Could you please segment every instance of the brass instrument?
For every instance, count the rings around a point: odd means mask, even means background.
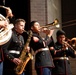
[[[5,21],[6,19],[1,13],[0,16],[0,21],[3,21],[1,20]]]
[[[75,51],[75,50],[68,42],[64,41],[63,40],[63,44],[67,47],[70,47],[71,49]]]
[[[14,27],[13,24],[10,24],[5,27],[7,28],[0,28],[0,45],[2,45],[8,42],[10,39],[12,35],[12,28]],[[0,21],[3,21],[1,20],[5,21],[6,19],[1,13],[0,16]]]
[[[33,59],[33,57],[31,53],[29,52],[27,52],[26,47],[30,45],[29,44],[31,40],[32,35],[32,31],[30,30],[28,33],[28,38],[25,45],[23,50],[22,51],[21,55],[20,55],[19,59],[22,60],[22,63],[15,67],[15,73],[18,75],[22,74],[24,70],[24,68],[25,68],[27,64],[30,59]],[[26,31],[25,30],[25,32],[26,32]]]
[[[76,51],[76,37],[69,39],[68,42]]]
[[[41,26],[41,29],[45,28],[50,29],[55,29],[60,27],[58,19],[55,19],[54,22],[51,23],[46,25],[47,26]]]

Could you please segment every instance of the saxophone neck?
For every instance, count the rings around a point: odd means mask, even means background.
[[[29,51],[28,56],[29,56],[31,60],[33,60],[33,56]]]

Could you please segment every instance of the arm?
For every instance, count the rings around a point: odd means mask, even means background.
[[[8,42],[3,45],[2,44],[2,48],[6,57],[10,60],[12,61],[14,58],[14,56],[13,56],[9,53],[8,48],[11,43],[12,37]]]
[[[76,56],[76,51],[70,48],[69,47],[67,51],[66,49],[66,53],[73,58],[75,58]]]
[[[4,51],[5,56],[11,61],[17,65],[18,65],[22,62],[19,58],[15,58],[14,56],[10,54],[8,50],[8,46],[10,45],[10,40],[9,42],[3,45],[2,48]]]
[[[58,49],[57,50],[53,47],[55,46],[53,46],[49,48],[51,53],[52,53],[53,56],[59,56],[63,55],[63,54],[65,51],[66,50]]]
[[[55,30],[47,30],[49,31],[45,31],[46,35],[46,37],[44,41],[46,46],[53,46],[54,45],[54,41],[52,37],[52,35],[54,31]]]

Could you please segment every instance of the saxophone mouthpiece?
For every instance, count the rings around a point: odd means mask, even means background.
[[[22,31],[26,33],[29,34],[29,32],[25,30]]]
[[[23,30],[23,32],[28,32],[25,30]]]

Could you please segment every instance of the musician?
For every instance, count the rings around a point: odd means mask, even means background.
[[[3,51],[1,45],[0,48],[0,75],[3,75],[3,66],[4,56]],[[2,15],[4,17],[1,12],[0,10],[0,30],[2,28],[6,28],[8,24],[9,24],[7,20],[2,20]],[[12,19],[13,16],[10,11],[11,11],[10,7],[7,11],[8,15],[7,13],[8,17],[11,17]],[[10,14],[9,15],[9,13],[10,13]]]
[[[33,36],[32,36],[30,44],[30,48],[32,48],[35,52],[35,67],[37,74],[38,75],[51,75],[51,70],[54,66],[52,58],[49,50],[48,45],[51,45],[53,43],[53,39],[51,37],[54,31],[55,30],[49,30],[46,28],[43,29],[43,32],[47,34],[47,37],[44,39],[43,40],[39,34],[42,30],[40,30],[41,28],[39,22],[35,21],[32,21],[30,24],[32,32],[33,32]]]
[[[0,75],[3,75],[3,59],[4,61],[3,51],[0,45]],[[7,21],[0,21],[0,28],[4,28],[3,27],[5,28],[7,25],[8,24]]]
[[[55,43],[54,48],[52,47],[50,47],[53,57],[54,65],[55,63],[55,68],[53,68],[52,73],[54,75],[72,75],[70,65],[69,56],[73,58],[75,58],[76,57],[75,52],[70,46],[68,46],[67,42],[65,42],[66,35],[64,31],[62,30],[58,30],[56,34],[57,38],[57,42]]]
[[[14,68],[17,66],[15,65],[18,65],[22,62],[19,58],[20,55],[22,50],[23,50],[24,46],[24,39],[22,35],[20,35],[24,32],[25,24],[26,23],[24,19],[17,19],[15,22],[15,23],[12,35],[11,39],[8,41],[10,42],[8,42],[2,46],[3,51],[4,49],[5,58],[4,65],[5,63],[4,71],[4,75],[16,75],[15,70],[14,72]],[[29,50],[29,47],[27,47],[27,50]],[[25,73],[21,74],[24,75],[24,74]]]

